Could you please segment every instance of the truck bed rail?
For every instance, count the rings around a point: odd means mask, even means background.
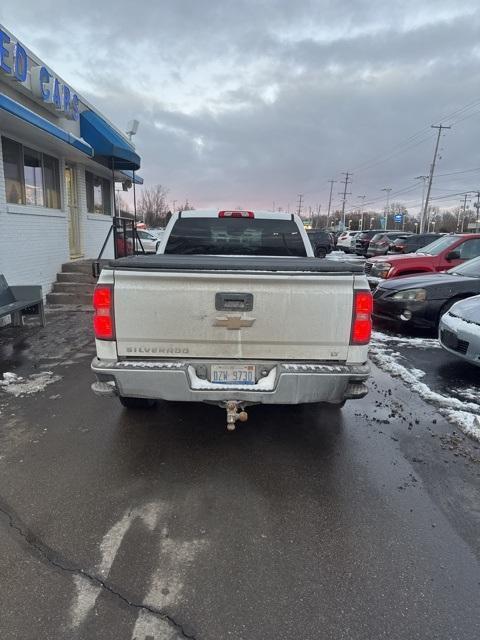
[[[165,254],[158,255],[132,256],[109,261],[109,267],[118,270],[190,271],[201,271],[286,272],[294,274],[316,273],[329,274],[363,274],[363,266],[346,261],[335,261],[310,257],[295,257],[231,256],[181,255]]]

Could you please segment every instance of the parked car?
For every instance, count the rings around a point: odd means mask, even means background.
[[[145,253],[155,253],[161,241],[152,233],[146,230],[140,229],[137,228],[136,232],[138,237],[136,241],[136,250],[142,252],[142,246]]]
[[[331,252],[334,246],[332,242],[331,234],[327,232],[323,231],[315,230],[308,230],[307,234],[313,248],[315,257],[324,257]]]
[[[103,268],[94,295],[94,325],[97,355],[91,366],[98,379],[91,387],[97,395],[118,397],[124,407],[133,408],[152,406],[156,399],[216,404],[225,410],[228,429],[233,430],[237,420],[247,420],[246,407],[252,404],[296,404],[325,402],[340,407],[346,400],[365,396],[368,390],[365,383],[369,373],[368,346],[371,330],[372,295],[360,264],[315,259],[302,222],[298,216],[268,212],[211,210],[176,213],[171,216],[159,254],[112,261]]]
[[[399,232],[392,232],[386,231],[375,234],[371,239],[367,249],[367,256],[386,255],[392,243],[397,239],[407,237],[411,233]]]
[[[358,235],[359,231],[344,231],[338,236],[337,243],[337,248],[342,250],[346,253],[350,253],[352,243],[352,239],[353,239]]]
[[[414,253],[373,257],[367,260],[365,264],[365,271],[372,289],[383,280],[396,277],[421,273],[432,273],[445,271],[464,262],[480,255],[480,234],[451,234],[443,236],[432,243]]]
[[[385,280],[375,289],[373,315],[376,320],[384,320],[396,323],[402,323],[419,328],[436,328],[441,317],[459,300],[480,294],[480,257],[471,260],[442,273],[431,273]]]
[[[391,254],[401,254],[412,253],[430,244],[445,234],[427,233],[422,234],[413,234],[397,238],[390,246],[388,253]]]
[[[480,366],[480,295],[456,302],[447,313],[442,316],[439,327],[439,340],[442,347],[448,351],[460,357],[477,366]]]
[[[159,240],[161,240],[162,239],[165,232],[165,229],[161,228],[150,228],[146,230],[153,235]]]
[[[366,256],[369,244],[373,237],[379,233],[385,231],[381,229],[375,229],[363,231],[358,234],[355,239],[355,253],[358,255]]]

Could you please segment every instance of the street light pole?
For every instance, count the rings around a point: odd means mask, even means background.
[[[360,228],[363,232],[364,222],[364,202],[366,198],[366,195],[361,195],[356,197],[362,200],[361,211],[360,209],[361,216],[361,220],[360,222],[361,228]]]
[[[382,189],[382,191],[386,192],[387,194],[386,204],[385,213],[385,230],[388,230],[388,213],[390,194],[392,188],[388,187]]]
[[[418,231],[420,234],[423,226],[424,207],[425,197],[426,182],[429,178],[429,176],[422,175],[414,178],[416,180],[422,180],[423,182],[422,197],[422,202],[420,214],[420,222],[418,227]]]

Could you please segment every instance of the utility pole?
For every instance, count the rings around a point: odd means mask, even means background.
[[[392,190],[392,188],[388,187],[382,189],[382,191],[386,192],[387,194],[386,204],[385,211],[385,230],[388,230],[388,211],[389,207],[390,193]]]
[[[474,205],[476,212],[475,229],[475,233],[478,233],[479,227],[480,206],[480,191],[476,192],[477,197],[477,201]]]
[[[341,181],[344,186],[343,192],[340,192],[339,195],[342,195],[342,219],[343,229],[345,229],[345,214],[346,196],[352,194],[347,192],[348,184],[351,183],[351,173],[347,171],[342,173],[346,178],[342,181]]]
[[[433,159],[430,170],[428,186],[425,201],[423,214],[422,216],[420,234],[423,230],[423,224],[427,213],[431,190],[434,174],[435,167],[438,151],[441,134],[443,129],[451,129],[451,126],[445,126],[441,124],[439,125],[431,125],[431,128],[437,129],[438,133],[434,152]]]
[[[360,211],[361,215],[360,228],[361,231],[363,231],[364,225],[364,202],[366,198],[366,195],[365,195],[356,196],[363,201],[362,202],[362,203]]]
[[[457,220],[457,232],[461,232],[464,231],[464,226],[466,215],[466,207],[467,199],[469,194],[467,193],[466,192],[463,199],[462,210],[459,210]],[[462,221],[460,224],[460,215],[462,211]]]
[[[175,213],[176,209],[175,211],[175,207],[177,200],[173,200],[173,213]]]
[[[329,222],[331,208],[332,196],[333,186],[336,182],[336,180],[332,180],[334,179],[328,181],[330,184],[330,191],[328,207],[327,218],[327,227],[328,225],[328,220]]]
[[[422,203],[420,213],[420,218],[418,228],[417,226],[418,233],[421,233],[421,231],[423,223],[423,216],[424,208],[425,196],[426,182],[429,178],[429,176],[422,175],[414,178],[416,180],[422,180],[423,182],[422,197]]]
[[[300,218],[301,216],[302,208],[303,194],[299,194],[298,197],[299,198],[297,208],[297,214]]]

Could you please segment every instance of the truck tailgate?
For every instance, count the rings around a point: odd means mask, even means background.
[[[213,271],[195,272],[156,271],[127,269],[114,272],[114,297],[117,352],[120,357],[154,358],[165,357],[260,359],[343,360],[347,358],[351,327],[354,274],[302,273],[295,274],[277,273],[250,273]],[[218,293],[252,294],[254,300],[250,311],[230,307],[218,308]]]

